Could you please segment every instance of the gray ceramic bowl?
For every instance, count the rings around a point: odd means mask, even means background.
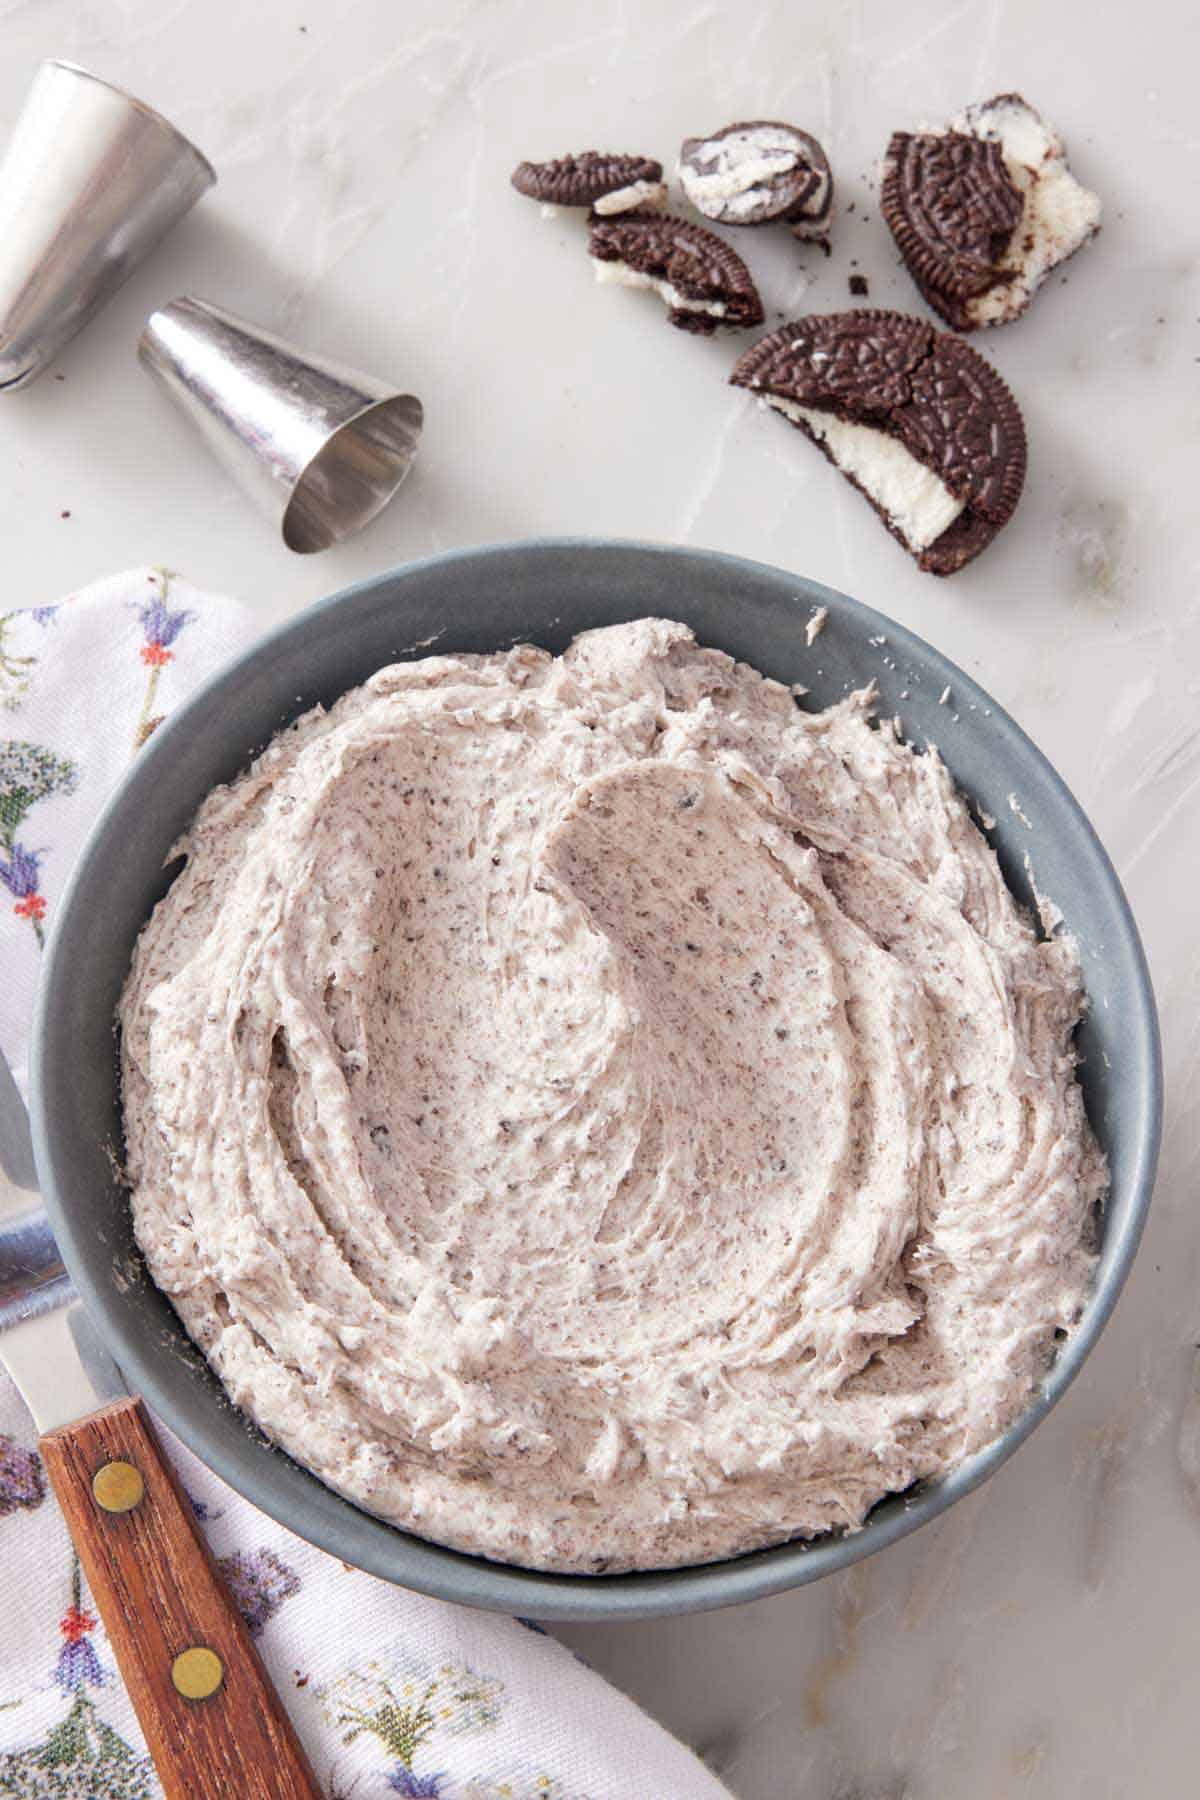
[[[60,908],[48,955],[35,1029],[33,1117],[38,1166],[53,1226],[69,1268],[126,1377],[192,1449],[239,1491],[299,1535],[376,1575],[451,1600],[545,1618],[626,1618],[709,1608],[763,1596],[841,1569],[934,1518],[1003,1463],[1063,1393],[1097,1339],[1130,1267],[1150,1197],[1160,1126],[1160,1063],[1154,1000],[1140,942],[1120,885],[1092,829],[1060,779],[1014,723],[967,676],[894,622],[852,600],[783,571],[712,553],[623,542],[554,539],[457,552],[378,576],[300,614],[215,678],[153,736],[93,832]],[[1011,888],[1028,902],[1025,852],[1080,943],[1091,1008],[1080,1035],[1088,1112],[1112,1163],[1099,1278],[1085,1317],[1022,1418],[1002,1438],[942,1481],[879,1504],[861,1531],[683,1570],[593,1578],[543,1575],[467,1557],[402,1533],[342,1500],[258,1435],[229,1404],[142,1268],[110,1153],[121,1141],[112,1019],[137,932],[168,884],[167,852],[211,786],[234,776],[271,734],[316,701],[330,701],[388,661],[440,651],[490,651],[527,640],[559,652],[579,630],[649,614],[680,618],[711,644],[786,682],[804,681],[818,707],[872,678],[915,742],[935,742],[964,791],[997,820],[993,835]],[[813,605],[829,607],[828,623],[811,653],[803,631]],[[1014,791],[1032,825],[1027,830],[1007,805]],[[954,706],[937,704],[948,683]]]

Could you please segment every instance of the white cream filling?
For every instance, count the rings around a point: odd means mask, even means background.
[[[705,313],[718,318],[725,318],[727,311],[726,303],[704,301],[684,295],[670,283],[637,270],[622,262],[612,262],[593,258],[596,278],[600,284],[652,289],[658,292],[669,308]]]
[[[641,208],[661,211],[667,209],[668,191],[665,183],[645,180],[640,180],[601,196],[594,201],[592,209],[598,215],[607,216]]]
[[[1024,211],[999,267],[1012,277],[967,302],[966,312],[976,326],[1005,323],[1019,315],[1052,269],[1072,255],[1100,226],[1101,206],[1098,196],[1081,185],[1068,170],[1062,139],[1035,111],[1021,102],[1005,101],[997,105],[968,107],[948,128],[999,143],[1007,171],[1024,199]]]
[[[791,172],[800,160],[792,135],[777,128],[740,132],[710,143],[703,155],[703,172],[681,161],[676,169],[687,199],[705,216],[714,219],[742,219],[756,211],[762,198],[753,190],[782,174]],[[828,194],[828,177],[824,176],[808,208],[816,216],[824,210]]]
[[[879,505],[913,551],[920,552],[939,539],[964,509],[964,503],[955,497],[937,475],[912,455],[897,439],[876,427],[847,421],[821,410],[805,407],[785,398],[765,395],[767,404],[791,419],[803,421],[827,447],[839,469],[855,479]]]

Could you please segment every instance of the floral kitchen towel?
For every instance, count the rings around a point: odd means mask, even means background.
[[[4,975],[0,1006],[0,1047],[24,1093],[26,1042],[40,958],[53,907],[62,890],[76,849],[132,758],[170,708],[257,635],[249,610],[230,601],[201,595],[184,580],[163,569],[146,569],[105,580],[55,605],[0,612],[0,965]]]
[[[240,1499],[164,1431],[183,1484],[331,1800],[408,1795],[474,1800],[716,1800],[728,1793],[687,1750],[534,1623],[475,1613],[387,1586],[306,1545]],[[166,569],[142,569],[105,581],[54,606],[0,613],[0,1046],[23,1089],[29,1022],[43,945],[76,850],[108,793],[167,711],[256,635],[252,614],[240,604],[203,594]],[[161,1791],[36,1452],[33,1426],[15,1390],[0,1373],[0,1795],[32,1800],[153,1800]]]

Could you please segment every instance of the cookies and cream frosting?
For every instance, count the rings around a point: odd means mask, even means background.
[[[277,737],[239,780],[210,794],[180,846],[187,862],[141,935],[120,1010],[127,1159],[136,1234],[152,1273],[235,1402],[292,1455],[353,1501],[428,1538],[513,1563],[581,1572],[690,1563],[859,1522],[879,1497],[950,1468],[1012,1422],[1081,1309],[1094,1264],[1087,1237],[1106,1171],[1084,1116],[1071,1039],[1083,1003],[1074,946],[1038,935],[934,750],[916,754],[860,693],[821,713],[802,712],[790,690],[696,643],[682,624],[647,619],[582,635],[560,659],[531,648],[397,664]]]

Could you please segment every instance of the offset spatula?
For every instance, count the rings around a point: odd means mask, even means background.
[[[118,1370],[98,1344],[58,1254],[38,1193],[27,1115],[6,1063],[0,1057],[0,1355],[33,1414],[40,1435],[39,1450],[90,1585],[168,1800],[321,1800],[316,1778],[196,1523],[194,1512],[164,1454],[140,1400],[127,1394]]]

